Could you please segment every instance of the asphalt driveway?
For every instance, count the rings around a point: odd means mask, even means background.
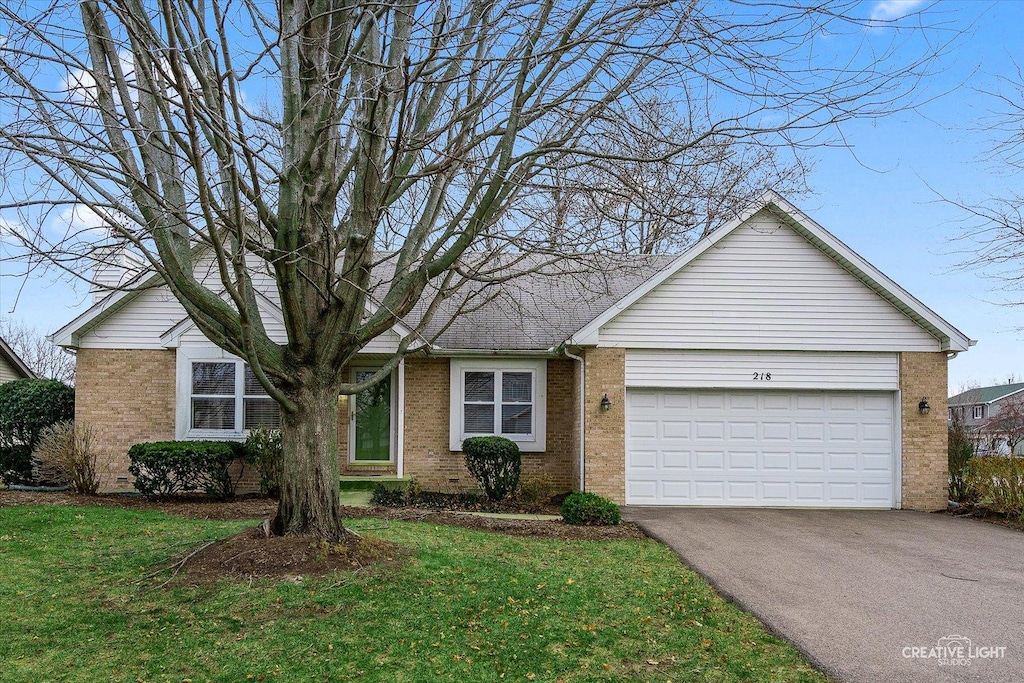
[[[794,644],[823,670],[839,681],[871,682],[934,681],[1024,681],[1024,533],[975,520],[904,511],[870,511],[626,508],[624,516],[673,548],[678,555],[726,596],[763,621],[771,630]]]

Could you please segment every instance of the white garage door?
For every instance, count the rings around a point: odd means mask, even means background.
[[[697,391],[654,389],[629,389],[626,402],[626,503],[640,505],[774,506],[894,508],[894,394],[890,392],[788,391]]]

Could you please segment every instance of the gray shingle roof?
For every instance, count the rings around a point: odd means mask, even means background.
[[[949,398],[948,403],[951,406],[960,405],[983,404],[987,404],[1019,391],[1024,390],[1024,383],[1007,383],[1009,384],[997,385],[988,387],[976,388],[968,390]]]
[[[531,258],[523,259],[512,268],[524,273],[500,284],[487,285],[474,283],[443,304],[426,327],[424,336],[431,339],[440,332],[434,345],[443,349],[513,351],[549,349],[562,343],[610,307],[670,264],[677,256],[660,255],[610,259],[591,257],[585,262],[577,261],[546,265],[536,272],[537,262]],[[404,320],[409,327],[415,326],[420,320],[431,292],[427,292],[422,303]],[[378,267],[375,271],[387,279],[386,270]]]

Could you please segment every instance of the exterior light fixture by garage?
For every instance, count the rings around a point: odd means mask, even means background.
[[[926,397],[922,398],[918,405],[918,408],[921,415],[928,415],[930,412],[930,406]]]
[[[607,393],[604,393],[600,403],[600,407],[601,411],[606,412],[610,410],[612,405],[608,397]]]

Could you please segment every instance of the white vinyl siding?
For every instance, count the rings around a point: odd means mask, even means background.
[[[79,348],[136,349],[166,349],[166,343],[162,336],[186,317],[185,311],[165,286],[141,292],[115,313],[81,336]],[[260,310],[266,331],[272,342],[287,343],[286,331],[278,309],[276,290],[271,286],[267,300],[260,300]],[[393,353],[398,349],[399,337],[395,332],[389,330],[367,344],[360,353]],[[179,343],[199,344],[210,344],[199,330],[193,326],[183,333]]]
[[[21,378],[20,373],[3,358],[0,358],[0,384],[16,380]]]
[[[939,351],[941,343],[797,233],[764,210],[600,328],[600,345],[639,348],[853,351]]]
[[[141,292],[119,310],[87,332],[80,339],[79,348],[134,349],[164,349],[161,335],[186,315],[183,308],[165,286]]]
[[[640,505],[747,506],[882,508],[898,507],[894,392],[757,391],[739,390],[710,391],[631,389],[626,391],[626,503]]]
[[[632,387],[786,389],[872,390],[897,390],[899,386],[899,371],[898,354],[743,351],[675,351],[630,349],[625,353],[625,385]]]

